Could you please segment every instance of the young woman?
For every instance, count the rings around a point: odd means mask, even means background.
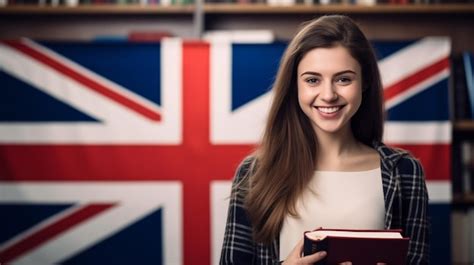
[[[402,229],[405,236],[410,238],[407,260],[409,264],[428,264],[429,230],[427,215],[428,197],[422,167],[408,152],[388,147],[381,142],[383,130],[383,112],[381,80],[374,53],[366,37],[352,20],[344,16],[324,16],[307,24],[293,39],[285,51],[274,85],[274,97],[262,141],[255,153],[244,160],[239,167],[234,179],[220,264],[310,264],[323,259],[326,253],[320,252],[305,257],[301,257],[303,232],[319,227],[349,229]]]

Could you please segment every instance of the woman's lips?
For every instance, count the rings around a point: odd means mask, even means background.
[[[337,106],[315,106],[315,107],[320,115],[323,117],[328,118],[333,118],[337,117],[340,112],[340,111],[344,106],[345,105],[341,105]]]

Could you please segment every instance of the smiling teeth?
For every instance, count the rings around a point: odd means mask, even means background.
[[[336,112],[341,108],[339,107],[318,107],[318,111],[319,110],[324,113],[329,114]]]

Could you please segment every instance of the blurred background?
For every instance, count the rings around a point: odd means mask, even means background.
[[[385,105],[387,113],[384,138],[385,143],[410,150],[423,163],[430,197],[430,216],[432,224],[431,264],[474,264],[474,94],[473,73],[474,31],[474,2],[439,0],[256,0],[203,1],[182,0],[0,0],[0,252],[0,264],[218,264],[227,211],[230,182],[240,161],[253,150],[260,138],[271,97],[270,89],[282,54],[288,42],[303,22],[327,14],[347,14],[357,22],[375,47],[383,80]]]

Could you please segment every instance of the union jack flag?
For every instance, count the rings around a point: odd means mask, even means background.
[[[30,40],[0,41],[0,78],[3,90],[0,99],[0,209],[2,213],[0,237],[0,262],[19,264],[35,264],[150,263],[165,264],[218,263],[227,206],[225,199],[229,194],[229,182],[237,165],[244,156],[250,152],[261,135],[271,96],[270,88],[286,43],[256,44],[235,44],[224,42],[192,42],[166,38],[160,43],[121,43],[34,42]],[[375,42],[384,84],[386,105],[389,120],[386,124],[385,142],[411,150],[415,156],[420,158],[425,168],[431,200],[430,208],[433,218],[433,264],[449,264],[451,259],[440,242],[449,242],[450,162],[451,127],[449,120],[448,89],[450,42],[445,38],[425,38],[417,41]]]

